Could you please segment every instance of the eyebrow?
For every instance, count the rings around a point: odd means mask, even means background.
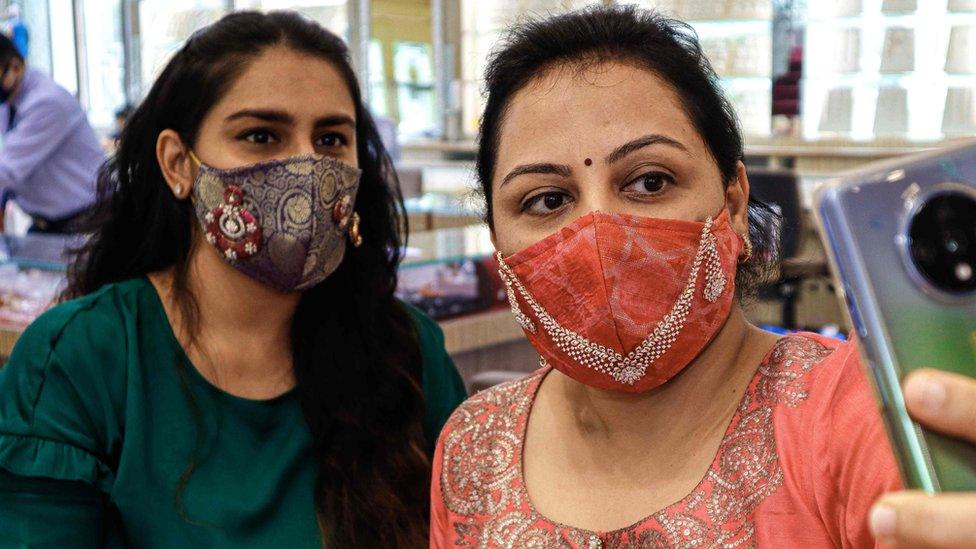
[[[521,175],[532,174],[557,175],[568,178],[571,174],[570,166],[550,163],[533,163],[518,166],[509,172],[500,183],[499,187],[503,186],[510,181],[515,178]]]
[[[236,112],[228,116],[224,121],[228,122],[244,118],[254,118],[269,122],[273,122],[287,124],[294,124],[294,118],[286,112],[277,110],[255,109],[245,109]],[[316,120],[315,127],[325,127],[345,125],[355,128],[356,124],[354,119],[347,115],[336,114],[323,117]]]
[[[688,153],[688,149],[681,143],[672,138],[658,134],[649,134],[626,143],[618,147],[605,157],[605,164],[612,164],[641,149],[654,145],[663,145],[672,147]]]

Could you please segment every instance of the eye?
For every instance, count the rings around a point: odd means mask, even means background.
[[[667,174],[659,172],[650,172],[637,177],[626,184],[623,189],[623,192],[634,195],[643,196],[653,196],[662,192],[667,185],[674,183],[674,178]]]
[[[250,130],[241,135],[241,138],[253,144],[268,144],[277,142],[277,139],[270,131],[262,129],[258,129],[254,130]]]
[[[316,141],[316,146],[319,146],[329,148],[333,148],[346,145],[348,141],[345,136],[339,133],[330,133],[320,136]]]
[[[544,216],[564,207],[572,201],[572,197],[567,193],[560,191],[550,191],[535,195],[524,202],[521,207],[521,211],[530,215]]]

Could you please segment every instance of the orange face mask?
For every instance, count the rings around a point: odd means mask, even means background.
[[[585,215],[553,235],[505,259],[498,253],[500,269],[516,319],[545,362],[577,381],[597,388],[635,393],[647,391],[667,382],[693,361],[724,324],[733,302],[736,265],[744,242],[733,229],[726,209],[718,217],[702,223],[596,212]]]

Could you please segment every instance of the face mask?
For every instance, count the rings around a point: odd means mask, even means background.
[[[688,365],[714,337],[729,315],[733,299],[736,264],[744,243],[731,226],[726,210],[703,223],[592,212],[551,236],[505,259],[498,253],[500,271],[515,317],[544,361],[578,382],[597,388],[635,393],[647,391],[666,383]]]
[[[317,155],[307,155],[269,161],[232,169],[221,170],[202,164],[191,151],[190,156],[200,168],[193,188],[195,213],[207,239],[228,263],[243,273],[267,285],[286,292],[308,289],[323,281],[337,269],[344,257],[347,234],[358,245],[358,215],[353,212],[361,171],[334,159]]]

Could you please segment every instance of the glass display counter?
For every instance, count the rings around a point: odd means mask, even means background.
[[[21,237],[2,235],[0,239],[0,357],[7,357],[20,333],[38,316],[56,302],[66,283],[65,271],[68,259],[68,251],[80,245],[82,241],[76,238],[45,235],[30,235]]]
[[[482,225],[417,232],[411,235],[401,268],[398,297],[416,306],[441,322],[449,352],[463,352],[520,339],[522,335],[512,319],[499,281],[488,229]],[[41,235],[19,237],[2,235],[0,239],[0,357],[8,357],[20,333],[38,316],[54,304],[65,287],[69,251],[83,243],[80,239]]]

